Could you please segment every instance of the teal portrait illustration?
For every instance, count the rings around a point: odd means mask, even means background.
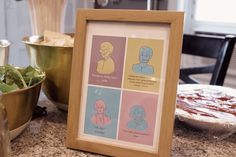
[[[141,131],[143,131],[147,129],[148,128],[148,124],[146,120],[145,121],[146,113],[144,109],[141,105],[135,105],[131,107],[129,115],[130,115],[130,120],[127,124],[127,127],[130,129]]]
[[[135,64],[133,64],[132,68],[133,72],[140,74],[147,75],[152,75],[154,73],[154,69],[152,65],[149,64],[150,59],[151,59],[153,54],[153,50],[152,48],[147,46],[144,46],[139,49],[139,63]]]
[[[119,111],[120,99],[120,90],[107,88],[103,88],[94,86],[90,86],[89,85],[87,94],[86,111],[85,116],[84,133],[87,134],[103,137],[116,139],[117,127],[118,115]]]

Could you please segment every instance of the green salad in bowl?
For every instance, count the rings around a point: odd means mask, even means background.
[[[37,104],[41,89],[41,85],[45,78],[45,73],[37,69],[30,66],[24,68],[16,67],[9,65],[0,66],[0,102],[5,106],[7,113],[8,123],[10,134],[11,139],[15,138],[18,135],[24,130],[29,123],[32,117],[33,110],[34,110]]]
[[[45,75],[45,74],[41,72],[37,69],[32,67],[33,66],[29,66],[25,68],[17,68],[11,65],[0,66],[0,91],[1,93],[5,93],[20,89],[26,88],[32,86],[37,83],[44,79]]]

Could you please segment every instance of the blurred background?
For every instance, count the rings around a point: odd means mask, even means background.
[[[235,8],[236,4],[236,0],[68,0],[66,7],[64,27],[64,32],[75,32],[75,25],[76,9],[81,8],[113,9],[131,9],[154,10],[170,10],[185,11],[185,18],[184,33],[191,34],[212,34],[217,35],[236,34],[236,14]],[[24,36],[32,35],[31,24],[28,4],[26,0],[0,0],[0,39],[7,39],[11,41],[10,54],[9,63],[18,66],[25,66],[30,65],[26,51],[25,46],[21,41]],[[234,52],[231,60],[230,65],[225,82],[224,86],[236,87],[236,52]],[[205,64],[212,61],[211,60],[194,57],[190,57],[182,54],[181,66],[190,66],[196,64]],[[208,75],[200,77],[203,83],[208,81]]]

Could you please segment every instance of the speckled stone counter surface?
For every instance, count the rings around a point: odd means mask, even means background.
[[[38,103],[41,106],[47,106],[48,116],[36,119],[31,121],[29,126],[25,129],[23,133],[16,138],[11,142],[12,151],[11,153],[12,157],[77,157],[75,156],[84,157],[96,157],[100,155],[79,151],[67,149],[65,146],[66,129],[66,125],[67,113],[57,109],[54,104],[49,101],[42,93]],[[210,136],[209,134],[193,128],[189,127],[182,122],[176,121],[175,126],[173,138],[173,142],[171,156],[176,157],[236,157],[236,133],[223,140],[217,141]]]

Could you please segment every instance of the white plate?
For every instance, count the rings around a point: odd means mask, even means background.
[[[179,120],[183,121],[188,124],[194,127],[200,128],[201,129],[205,129],[215,131],[232,132],[236,132],[236,116],[229,114],[226,113],[226,116],[222,116],[219,118],[217,118],[206,116],[195,114],[191,114],[179,108],[176,108],[176,112],[175,113]],[[210,95],[212,91],[219,91],[224,93],[228,95],[236,97],[236,91],[235,89],[219,86],[206,85],[194,84],[185,84],[183,85],[179,85],[178,88],[178,93],[182,93],[186,92],[187,93],[192,91],[196,89],[203,89],[209,91],[209,95]]]

